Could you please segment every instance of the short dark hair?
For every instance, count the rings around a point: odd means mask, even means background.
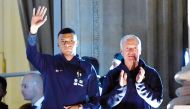
[[[83,56],[82,59],[88,62],[93,65],[95,69],[97,74],[99,74],[99,63],[97,59],[93,57],[85,56]]]
[[[64,28],[60,30],[58,34],[58,38],[60,34],[64,34],[71,33],[75,34],[75,31],[73,29],[69,28]]]
[[[5,78],[0,76],[0,84],[2,84],[2,87],[3,91],[6,91],[7,86],[7,82]]]

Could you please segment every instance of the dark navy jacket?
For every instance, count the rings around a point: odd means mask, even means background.
[[[151,106],[155,108],[159,107],[163,100],[163,93],[162,89],[163,87],[159,75],[156,70],[148,66],[141,60],[140,59],[138,67],[132,71],[129,71],[127,67],[123,64],[125,63],[123,61],[119,66],[112,70],[108,72],[104,81],[103,86],[103,90],[100,103],[104,109],[111,109],[109,108],[118,109],[151,109]],[[127,85],[123,87],[120,87],[119,82],[119,77],[121,70],[124,70],[127,74]],[[145,79],[140,83],[136,83],[136,76],[139,71],[139,66],[143,67],[145,71]]]
[[[37,39],[35,35],[29,35],[28,40],[27,53],[27,57],[28,59],[35,68],[41,72],[44,82],[44,95],[45,99],[42,105],[42,109],[63,109],[63,106],[67,106],[77,104],[83,104],[84,108],[87,109],[97,109],[99,106],[98,100],[99,94],[98,83],[97,79],[96,72],[93,66],[85,61],[80,59],[77,54],[71,61],[67,61],[64,56],[60,54],[53,56],[45,54],[40,54],[37,50],[36,45],[36,41]]]
[[[0,109],[8,109],[8,105],[3,102],[0,101]]]

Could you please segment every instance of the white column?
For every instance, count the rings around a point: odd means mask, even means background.
[[[168,109],[189,109],[190,107],[190,80],[190,64],[189,62],[186,66],[182,67],[182,70],[176,73],[175,77],[175,81],[182,85],[183,86],[176,89],[176,95],[178,96],[168,103],[167,108]],[[189,0],[187,1],[188,3],[188,12],[187,10],[188,14],[188,32],[190,33],[190,14],[189,16],[190,12],[190,4]],[[188,37],[188,47],[190,47],[190,35]]]
[[[188,0],[187,0],[188,4],[188,12],[187,10],[188,14],[188,34],[189,32],[188,38],[188,42],[189,54],[190,52],[190,1]]]
[[[54,12],[54,19],[53,17],[54,21],[54,54],[55,54],[59,53],[60,49],[59,51],[58,44],[58,33],[61,29],[62,25],[61,27],[61,0],[54,0],[54,10],[53,8]]]

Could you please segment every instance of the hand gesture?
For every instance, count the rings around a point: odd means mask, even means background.
[[[127,85],[127,73],[124,72],[124,70],[121,70],[119,79],[119,83],[122,88],[124,86]]]
[[[37,10],[37,12],[35,8],[33,9],[33,13],[31,21],[31,25],[30,30],[31,34],[36,34],[39,28],[40,27],[45,23],[47,19],[47,15],[45,16],[47,9],[47,8],[43,6],[44,7],[39,6]]]
[[[136,77],[136,82],[138,83],[142,82],[142,81],[145,77],[145,71],[141,66],[139,72]]]

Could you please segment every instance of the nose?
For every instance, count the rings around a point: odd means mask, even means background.
[[[69,44],[67,43],[63,44],[67,47],[69,47]]]
[[[136,49],[132,48],[128,48],[128,51],[134,51]]]
[[[132,54],[135,53],[135,49],[133,48],[129,48],[128,47],[127,52],[131,54],[132,52]]]

